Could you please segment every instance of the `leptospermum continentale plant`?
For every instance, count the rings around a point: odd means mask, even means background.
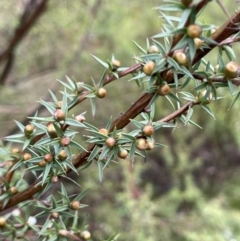
[[[203,24],[196,19],[203,8],[208,6],[209,0],[202,0],[197,2],[191,0],[165,1],[163,5],[157,8],[165,22],[160,33],[147,40],[146,46],[141,46],[134,42],[141,52],[140,56],[134,56],[136,64],[128,68],[121,68],[121,63],[113,56],[111,61],[105,61],[93,56],[103,67],[103,73],[100,78],[91,85],[68,78],[66,82],[58,81],[63,87],[62,96],[60,100],[50,91],[52,102],[39,101],[49,112],[49,117],[41,117],[37,114],[29,119],[29,124],[24,126],[16,120],[20,133],[5,137],[4,140],[12,144],[13,149],[1,148],[1,185],[0,206],[1,212],[15,206],[15,210],[0,217],[1,236],[14,240],[18,238],[27,239],[25,234],[30,230],[38,236],[39,240],[84,240],[91,239],[91,235],[84,225],[78,223],[79,210],[87,205],[81,202],[87,190],[73,196],[69,195],[63,184],[61,184],[57,199],[54,192],[46,197],[47,191],[62,178],[69,178],[68,174],[72,172],[86,171],[90,165],[96,165],[99,173],[99,180],[103,181],[104,169],[114,161],[125,159],[130,162],[137,156],[145,157],[148,151],[154,148],[163,147],[165,143],[157,143],[154,138],[154,132],[160,132],[164,128],[175,128],[178,122],[199,127],[192,119],[195,108],[200,108],[211,116],[215,117],[208,104],[219,99],[218,93],[220,89],[224,88],[232,93],[233,99],[230,108],[238,100],[240,92],[234,87],[240,85],[239,74],[239,67],[235,60],[235,54],[230,45],[239,42],[239,32],[240,12],[237,11],[235,15],[216,30],[215,26]],[[96,111],[96,99],[107,98],[107,92],[104,86],[120,80],[125,75],[130,75],[130,81],[134,81],[145,89],[145,93],[141,96],[120,116],[114,120],[110,117],[104,128],[92,125],[84,116],[86,110],[82,110],[82,114],[71,116],[67,113],[83,101],[90,101],[93,116]],[[161,119],[155,119],[154,104],[165,97],[172,105],[174,111]],[[215,48],[219,49],[214,64],[203,57]],[[79,143],[73,138],[83,133],[75,130],[85,130],[84,143]],[[30,184],[26,180],[27,173],[33,173],[36,182]],[[135,126],[135,130],[127,133],[124,128],[131,122]],[[189,93],[185,88],[189,86],[194,86]],[[78,154],[73,154],[71,149],[78,149]],[[107,240],[116,240],[118,237],[111,237]],[[79,185],[73,180],[73,185]],[[45,220],[43,224],[37,221]],[[140,115],[141,119],[134,119]]]

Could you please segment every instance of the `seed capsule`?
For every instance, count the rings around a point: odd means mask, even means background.
[[[70,139],[69,137],[65,136],[63,137],[62,137],[61,141],[61,145],[65,147],[69,145],[71,140]]]
[[[86,239],[84,240],[90,239],[91,235],[91,233],[89,231],[85,230],[83,231],[82,231],[80,235],[82,237],[80,238]]]
[[[24,153],[23,157],[23,161],[27,161],[31,159],[32,157],[33,156],[29,153]]]
[[[99,133],[103,134],[104,135],[108,136],[109,132],[107,129],[103,128],[101,128],[100,130],[99,128]]]
[[[64,111],[60,110],[62,109],[57,109],[54,113],[54,119],[58,121],[64,121],[65,119],[65,115]]]
[[[160,86],[159,86],[158,90],[158,94],[162,96],[168,95],[169,94],[171,89],[170,89],[169,85],[165,84],[164,84]]]
[[[234,78],[238,76],[238,67],[239,67],[237,63],[233,61],[232,61],[228,63],[227,63],[224,70],[224,76],[227,78]]]
[[[121,64],[119,60],[114,59],[114,61],[113,59],[111,63],[113,68],[112,70],[115,71],[121,66]]]
[[[112,148],[114,145],[115,147],[116,141],[116,139],[112,137],[108,137],[105,142],[107,146],[107,147]]]
[[[126,159],[128,155],[128,151],[126,149],[122,148],[120,148],[118,152],[118,157],[122,159]]]
[[[148,146],[147,140],[144,138],[140,138],[136,140],[136,148],[139,150],[146,150]]]
[[[29,124],[25,126],[24,131],[26,137],[30,137],[34,130],[34,126],[31,124]]]
[[[59,154],[58,155],[58,159],[61,161],[65,160],[67,158],[67,154],[65,150],[61,150]]]
[[[149,47],[147,51],[148,54],[159,53],[159,50],[157,46],[155,45],[153,45]]]
[[[143,130],[143,134],[147,136],[150,136],[154,134],[154,129],[152,125],[148,125],[144,127]]]
[[[186,66],[188,62],[187,56],[182,52],[180,51],[176,51],[175,53],[174,51],[173,57],[178,63]]]
[[[74,201],[70,203],[69,206],[70,208],[74,210],[78,210],[80,207],[80,202],[78,201]]]
[[[18,192],[18,188],[15,186],[14,186],[10,188],[10,191],[12,195],[19,193]]]
[[[187,35],[191,38],[197,38],[201,35],[202,31],[201,27],[200,26],[195,24],[192,24],[188,26],[187,31]]]
[[[104,98],[107,94],[107,92],[105,88],[99,88],[96,93],[96,96],[100,98]]]
[[[143,67],[143,72],[147,75],[152,75],[152,73],[156,65],[153,61],[148,61]]]
[[[57,133],[57,132],[53,124],[54,123],[51,123],[47,125],[47,131],[48,135],[52,138],[56,138],[58,136]]]

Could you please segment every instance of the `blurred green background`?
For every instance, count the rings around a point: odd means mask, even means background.
[[[105,239],[111,235],[120,233],[118,240],[154,241],[159,240],[170,241],[240,241],[240,158],[239,143],[240,118],[238,102],[231,110],[227,111],[231,102],[230,95],[227,90],[220,93],[225,99],[211,103],[210,107],[215,114],[216,121],[196,106],[193,118],[204,130],[191,126],[178,125],[175,131],[162,129],[155,137],[156,141],[165,144],[167,148],[155,149],[148,154],[146,162],[138,158],[132,163],[128,161],[121,161],[105,171],[104,181],[99,183],[97,166],[93,165],[78,176],[74,176],[84,189],[92,187],[83,201],[90,207],[83,209],[81,219],[87,218],[94,240]],[[73,77],[78,81],[91,84],[91,77],[98,81],[103,69],[89,54],[93,54],[104,60],[111,59],[112,54],[121,61],[123,67],[135,65],[133,57],[139,55],[139,51],[132,40],[146,48],[146,39],[161,31],[162,21],[154,7],[161,5],[161,1],[154,0],[144,1],[130,0],[113,1],[101,0],[50,0],[46,11],[14,50],[15,60],[4,85],[0,85],[0,136],[2,137],[16,132],[13,119],[26,123],[26,117],[39,108],[37,101],[40,99],[49,100],[48,88],[57,93],[61,87],[55,79],[66,80],[65,76]],[[86,101],[73,109],[72,113],[76,115],[87,110],[86,120],[100,128],[105,126],[110,116],[116,117],[126,110],[144,91],[134,83],[129,81],[130,75],[106,86],[108,97],[97,102],[97,112],[94,119],[91,115],[90,103]],[[0,52],[6,48],[19,22],[19,17],[27,4],[26,0],[0,1]],[[202,22],[218,26],[227,21],[227,17],[215,2],[211,2],[198,19]],[[162,98],[157,103],[156,109],[157,113],[156,118],[160,119],[173,111],[171,105]],[[239,5],[233,1],[223,1],[230,13],[234,14]],[[216,64],[216,50],[206,58]],[[234,48],[237,56],[239,44],[235,44]],[[0,70],[4,70],[4,62],[1,62]],[[81,136],[76,138],[82,142]],[[75,190],[69,185],[69,190]]]

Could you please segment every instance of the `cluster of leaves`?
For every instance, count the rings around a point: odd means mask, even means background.
[[[55,240],[71,238],[75,240],[90,239],[90,234],[78,227],[78,210],[86,206],[79,203],[87,191],[85,191],[70,198],[62,184],[58,201],[51,195],[43,200],[40,198],[61,178],[67,178],[77,185],[79,184],[68,177],[68,173],[73,172],[77,173],[87,168],[93,163],[97,163],[100,181],[102,181],[104,169],[119,158],[133,161],[135,156],[146,157],[146,151],[164,145],[154,141],[153,133],[161,128],[176,128],[178,119],[185,124],[199,125],[192,120],[194,105],[200,105],[208,114],[215,117],[208,105],[211,101],[220,99],[217,93],[219,88],[228,87],[231,94],[236,96],[232,102],[231,106],[237,101],[240,92],[235,92],[234,85],[238,85],[238,66],[235,60],[234,52],[228,43],[236,42],[239,33],[235,30],[230,31],[223,41],[219,41],[212,33],[216,27],[199,23],[197,17],[200,11],[209,1],[201,1],[197,3],[185,4],[178,1],[167,1],[165,5],[158,7],[162,18],[167,22],[163,26],[161,33],[155,35],[151,41],[147,40],[146,49],[135,42],[142,54],[134,57],[137,63],[134,67],[126,68],[120,68],[120,62],[113,56],[111,61],[105,62],[97,57],[93,56],[104,68],[103,73],[97,84],[93,80],[93,86],[67,78],[67,82],[58,81],[64,86],[61,101],[50,91],[52,102],[39,101],[50,113],[48,117],[39,117],[37,113],[34,117],[30,117],[30,123],[25,126],[16,121],[21,133],[6,137],[5,140],[16,145],[12,148],[1,148],[3,174],[0,198],[1,202],[0,207],[6,209],[20,203],[26,217],[9,214],[1,218],[0,227],[5,230],[1,235],[16,237],[30,229],[33,230],[45,240]],[[96,97],[101,99],[107,96],[105,85],[128,74],[132,74],[130,81],[135,81],[137,85],[143,87],[145,93],[124,114],[114,121],[110,118],[104,128],[94,126],[85,120],[84,112],[76,116],[69,117],[68,112],[74,107],[86,99],[90,100],[93,117],[96,111]],[[154,104],[161,97],[167,99],[173,108],[173,112],[160,120],[156,120]],[[216,66],[201,57],[217,46],[219,51],[216,61]],[[74,140],[75,136],[79,135],[79,128],[84,134],[85,142],[90,144],[85,147],[83,143],[79,143]],[[29,172],[35,176],[35,184],[29,185],[26,181],[26,177]],[[130,122],[137,128],[127,133],[124,128]],[[45,217],[44,225],[36,224],[37,217]],[[180,17],[166,15],[166,12],[181,12]],[[193,84],[191,91],[182,91],[187,89]],[[73,154],[73,150],[78,150],[79,154]],[[140,114],[141,120],[134,119]],[[113,240],[117,237],[110,237],[109,240]],[[226,56],[229,61],[224,61]],[[34,197],[34,201],[28,199]],[[29,222],[34,218],[35,222]],[[81,166],[80,170],[76,169]],[[169,122],[173,120],[173,124]]]

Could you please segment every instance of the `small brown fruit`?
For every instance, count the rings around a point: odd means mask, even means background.
[[[63,136],[65,137],[62,137],[61,141],[61,145],[65,147],[69,145],[71,140],[70,139],[68,136]]]
[[[107,129],[103,128],[101,128],[100,130],[99,128],[99,133],[103,134],[104,135],[108,136],[109,132]]]
[[[57,110],[58,109],[61,109],[62,105],[62,101],[58,101],[56,105]]]
[[[186,66],[188,62],[187,56],[182,52],[180,51],[175,51],[173,55],[173,57],[178,63]]]
[[[65,114],[63,110],[59,109],[57,109],[54,113],[54,119],[58,121],[64,121],[65,119]]]
[[[150,136],[154,134],[154,129],[152,125],[148,125],[144,127],[143,130],[143,134],[147,136]]]
[[[219,70],[219,64],[217,64],[214,68],[214,74],[217,74]]]
[[[91,233],[89,231],[85,230],[80,233],[81,238],[85,239],[86,240],[90,239],[91,235]]]
[[[70,208],[74,210],[78,210],[80,207],[80,202],[78,201],[72,201],[69,205]]]
[[[6,219],[7,218],[1,217],[0,218],[0,227],[5,227],[7,222]]]
[[[14,186],[10,188],[10,193],[13,195],[18,193],[18,188],[15,186]]]
[[[148,145],[146,150],[150,150],[154,149],[155,145],[155,141],[153,139],[152,141],[148,140],[147,142],[147,146]]]
[[[48,153],[44,156],[44,161],[46,161],[48,163],[53,161],[53,157],[52,154]]]
[[[27,161],[31,159],[32,157],[33,156],[29,153],[24,153],[23,156],[23,161]]]
[[[58,219],[59,217],[59,213],[57,212],[52,212],[51,214],[51,218]]]
[[[65,150],[61,150],[59,154],[58,155],[58,159],[61,161],[65,160],[67,158],[67,154]]]
[[[209,95],[206,99],[205,96],[207,92],[207,90],[205,89],[203,90],[202,91],[198,93],[198,98],[197,96],[198,103],[205,104],[205,105],[210,103],[212,101],[213,95],[211,91]]]
[[[84,116],[80,114],[80,115],[75,116],[75,120],[77,120],[77,121],[82,123],[83,122],[85,121],[85,117]]]
[[[181,0],[182,4],[187,7],[194,1],[192,0]]]
[[[107,92],[105,88],[99,88],[96,93],[96,96],[100,98],[104,98],[107,94]]]
[[[20,149],[18,148],[14,148],[10,151],[14,154],[20,154]]]
[[[52,138],[56,138],[58,136],[57,133],[57,132],[53,124],[54,123],[51,123],[47,125],[47,129],[48,135]]]
[[[157,46],[155,45],[153,45],[149,47],[147,51],[148,54],[159,53],[159,50]]]
[[[158,94],[162,96],[168,95],[169,94],[171,89],[170,89],[169,85],[165,84],[164,84],[160,86],[159,86],[158,90]]]
[[[24,131],[26,137],[30,137],[34,130],[34,126],[31,124],[29,124],[25,126]]]
[[[122,159],[126,159],[128,155],[128,151],[126,149],[122,148],[120,148],[118,152],[118,157]]]
[[[111,63],[113,68],[112,70],[115,71],[121,66],[121,64],[119,60],[114,59],[114,61],[113,59]]]
[[[199,38],[194,38],[195,48],[198,49],[202,46],[203,41]]]
[[[143,72],[147,75],[151,75],[156,65],[153,61],[148,61],[143,67]]]
[[[52,183],[57,183],[58,181],[58,176],[53,176],[51,179]]]
[[[45,167],[47,163],[45,160],[41,160],[43,161],[39,161],[38,164],[39,167]]]
[[[233,61],[232,61],[228,63],[227,63],[224,70],[224,76],[227,78],[234,78],[238,76],[238,67],[239,67],[237,63]]]
[[[201,35],[202,31],[201,27],[200,26],[195,24],[192,24],[188,26],[187,31],[187,35],[191,38],[197,38]]]
[[[114,145],[115,147],[116,141],[116,139],[112,137],[108,137],[105,142],[107,146],[107,147],[112,148]]]
[[[136,140],[136,148],[139,150],[146,150],[148,146],[147,140],[144,138],[140,138]]]
[[[69,232],[66,230],[62,229],[58,231],[58,233],[60,236],[67,237]]]

